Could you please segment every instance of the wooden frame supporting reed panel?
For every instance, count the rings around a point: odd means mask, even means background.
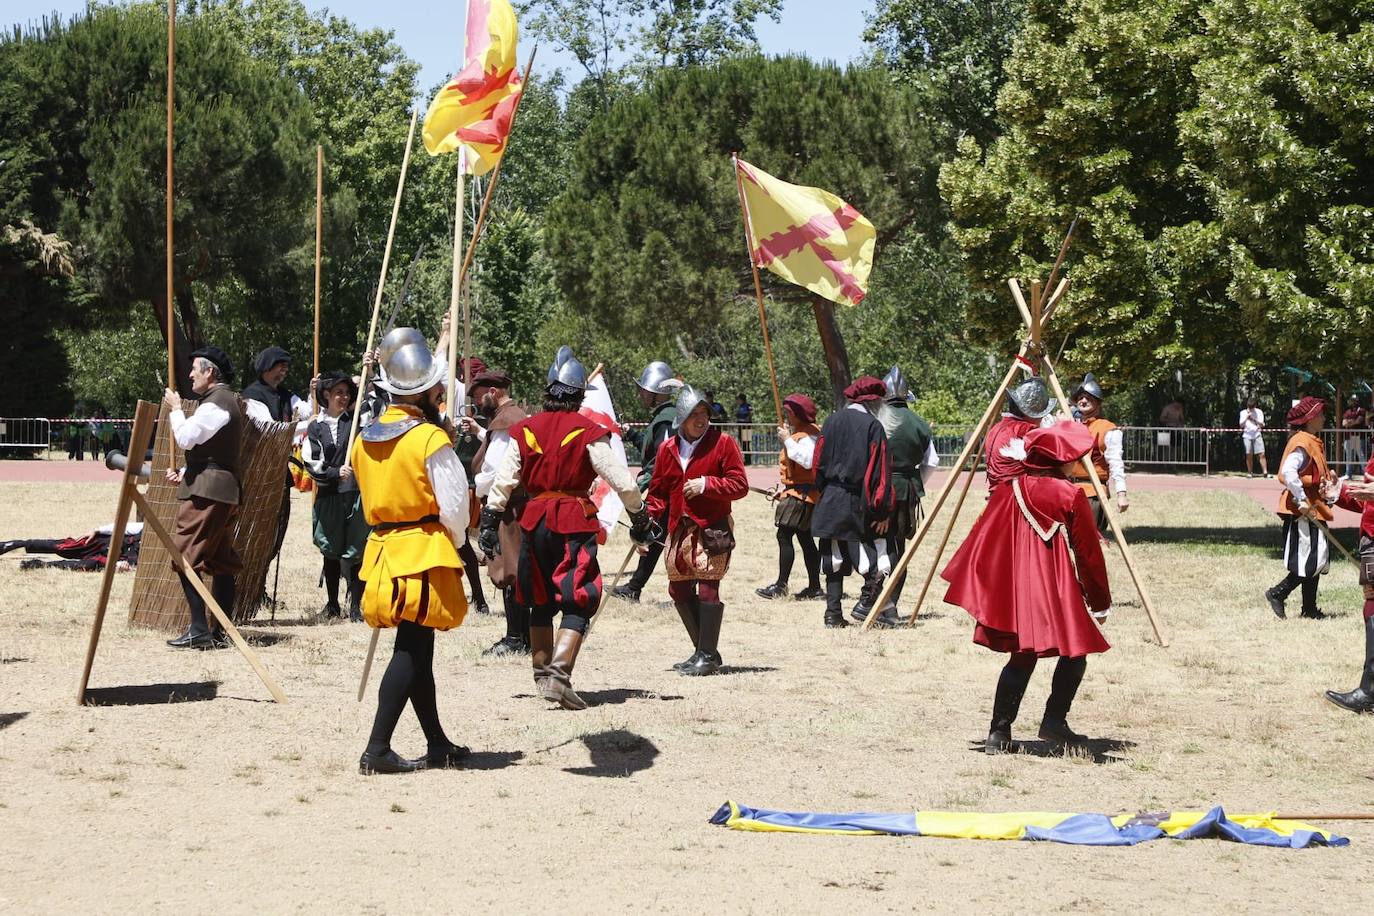
[[[277,531],[284,472],[291,449],[295,425],[289,422],[260,425],[246,419],[240,454],[241,493],[239,509],[234,521],[233,545],[245,564],[237,577],[236,606],[228,611],[237,624],[253,620],[265,585]],[[179,580],[173,570],[173,559],[157,539],[144,539],[131,596],[128,621],[131,626],[176,633],[186,627],[190,612]],[[179,448],[170,456],[170,436],[156,436],[151,476],[143,499],[166,529],[174,528],[177,505],[176,486],[166,479],[166,469],[180,466],[184,458]],[[164,405],[158,422],[170,426]],[[131,463],[141,457],[131,448]],[[186,401],[186,410],[192,410],[194,402]]]
[[[76,697],[78,705],[84,705],[86,692],[120,554],[138,480],[138,473],[152,433],[155,414],[154,404],[140,400],[136,408],[130,443],[129,459],[121,482],[114,523],[111,533],[110,548],[102,575],[93,622]]]
[[[90,676],[108,604],[112,580],[131,508],[136,505],[144,515],[145,530],[153,533],[152,541],[159,545],[177,569],[185,570],[188,578],[206,603],[207,609],[219,622],[234,644],[247,660],[277,702],[286,703],[286,696],[210,592],[175,545],[168,527],[160,520],[158,509],[137,489],[139,460],[130,460],[121,481],[114,526],[111,536],[111,554],[107,559],[77,694],[77,704],[84,704]],[[132,456],[140,456],[146,449],[152,432],[154,405],[141,400],[137,407],[130,447]]]

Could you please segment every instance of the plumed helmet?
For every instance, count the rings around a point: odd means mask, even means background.
[[[447,373],[447,366],[444,360],[436,359],[426,344],[408,343],[394,350],[382,364],[377,386],[395,395],[411,395],[423,393],[441,382]]]
[[[565,345],[559,349],[554,362],[549,369],[547,377],[548,387],[559,386],[563,389],[570,389],[580,391],[585,391],[587,384],[587,372],[583,364],[574,357],[570,347]]]
[[[1056,400],[1049,396],[1048,389],[1042,377],[1034,375],[1008,391],[1008,402],[1012,412],[1024,418],[1038,420],[1053,412],[1057,405]]]
[[[690,385],[683,385],[678,392],[674,403],[675,409],[672,425],[674,429],[679,428],[684,421],[689,417],[698,406],[709,403],[703,392]]]
[[[1076,399],[1080,393],[1085,393],[1099,401],[1104,400],[1104,392],[1093,374],[1090,372],[1085,374],[1083,380],[1074,389],[1070,396]]]
[[[900,368],[893,365],[883,379],[887,399],[897,399],[906,400],[910,393],[908,384]]]
[[[653,394],[669,394],[681,384],[674,376],[673,369],[664,361],[652,361],[645,367],[636,383],[639,388]]]
[[[393,354],[403,346],[418,344],[428,348],[428,341],[421,332],[414,328],[406,327],[398,327],[385,334],[378,346],[378,364],[384,367],[389,361]]]

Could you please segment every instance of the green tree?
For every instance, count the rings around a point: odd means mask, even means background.
[[[1006,276],[1043,276],[1071,217],[1082,216],[1070,261],[1074,290],[1052,326],[1054,346],[1067,345],[1065,363],[1075,374],[1089,368],[1119,388],[1155,387],[1160,396],[1140,401],[1142,414],[1152,419],[1171,376],[1224,378],[1226,385],[1210,388],[1214,412],[1234,406],[1241,371],[1274,374],[1267,366],[1295,361],[1339,379],[1366,356],[1371,249],[1370,162],[1363,114],[1371,78],[1371,5],[1265,0],[1037,3],[1015,45],[997,106],[1007,132],[985,151],[967,137],[941,180],[974,281],[983,294],[972,300],[971,321],[1009,339],[1019,321],[1003,289]]]
[[[861,352],[883,362],[910,361],[910,328],[920,309],[955,317],[962,311],[962,283],[950,259],[936,259],[946,274],[926,286],[932,297],[914,304],[907,288],[882,292],[887,251],[897,245],[928,246],[943,222],[935,182],[938,160],[926,113],[916,92],[893,84],[883,70],[818,65],[801,58],[766,59],[754,57],[729,60],[711,67],[661,72],[645,90],[619,103],[609,116],[592,122],[576,147],[567,187],[548,215],[545,237],[559,289],[578,320],[565,323],[570,330],[597,326],[600,339],[634,340],[633,349],[616,355],[615,368],[628,375],[642,358],[674,353],[704,361],[703,375],[738,373],[756,393],[767,384],[730,153],[738,150],[743,158],[789,182],[828,188],[862,211],[877,226],[879,242],[873,292],[860,308],[839,310],[845,333],[891,308],[880,332],[893,337]],[[807,332],[812,294],[764,274],[774,312],[785,383],[825,388],[825,373],[814,326]],[[794,350],[807,370],[800,380],[787,374]]]
[[[135,304],[149,309],[160,323],[166,315],[164,240],[165,21],[160,7],[142,4],[124,8],[94,8],[65,26],[54,22],[10,38],[6,53],[24,61],[1,75],[0,97],[31,96],[24,183],[9,184],[5,210],[51,228],[74,247],[77,277],[100,323],[120,323]],[[220,289],[230,288],[245,317],[290,317],[289,304],[301,302],[308,262],[309,110],[301,94],[267,67],[252,60],[230,37],[196,17],[188,17],[179,31],[177,150],[175,294],[176,327],[171,330],[183,371],[191,348],[202,342],[201,298],[215,307]]]
[[[864,37],[878,51],[878,62],[892,69],[898,77],[919,87],[955,135],[967,133],[985,146],[999,135],[995,98],[1003,82],[1003,67],[1024,17],[1027,0],[879,0]]]

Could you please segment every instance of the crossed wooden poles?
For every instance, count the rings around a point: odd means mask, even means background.
[[[946,547],[979,463],[978,449],[986,431],[998,415],[1007,391],[1026,362],[1038,362],[1055,395],[1063,406],[1068,406],[1068,399],[1042,343],[1043,330],[1070,286],[1067,277],[1053,285],[1070,242],[1068,236],[1046,284],[1031,282],[1031,301],[1026,303],[1019,279],[1009,279],[1008,284],[1027,332],[1027,337],[956,462],[954,468],[900,559],[887,578],[863,625],[868,630],[891,598],[892,593],[961,476],[965,475],[957,501],[916,600],[909,624],[914,625],[941,562]],[[1110,500],[1088,456],[1082,459],[1095,493],[1101,504],[1137,592],[1149,618],[1156,640],[1166,648],[1169,643],[1137,571],[1129,548]],[[1042,293],[1052,287],[1054,291],[1045,299]]]
[[[114,524],[110,539],[110,551],[104,568],[93,622],[77,694],[77,704],[84,704],[89,680],[131,509],[135,504],[143,514],[145,525],[162,542],[178,571],[184,573],[205,603],[207,609],[216,619],[278,703],[286,703],[286,696],[194,570],[142,492],[137,489],[139,470],[150,440],[156,415],[156,406],[140,399],[137,406],[128,453],[130,457],[122,479]]]

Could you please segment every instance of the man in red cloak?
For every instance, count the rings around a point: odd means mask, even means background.
[[[1083,425],[1063,420],[1049,427],[1029,430],[1022,439],[1025,455],[1020,457],[1024,472],[992,490],[987,508],[941,575],[951,584],[944,600],[967,610],[976,620],[974,642],[1011,656],[999,677],[986,749],[990,755],[1016,750],[1010,730],[1039,657],[1059,657],[1038,737],[1058,747],[1083,747],[1087,739],[1068,728],[1067,716],[1086,669],[1086,655],[1110,649],[1097,623],[1109,613],[1111,597],[1094,514],[1083,491],[1067,480],[1068,469],[1092,449],[1095,438]]]

